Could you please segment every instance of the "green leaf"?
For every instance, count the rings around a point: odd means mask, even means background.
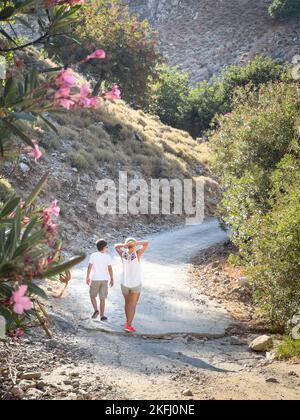
[[[76,265],[82,262],[86,257],[85,255],[81,255],[83,256],[75,257],[67,262],[52,268],[51,268],[43,273],[42,277],[45,278],[51,278],[66,271],[70,269]]]
[[[40,117],[44,122],[46,124],[57,134],[59,134],[58,130],[53,123],[50,122],[47,118],[42,115],[39,115],[39,119]]]
[[[34,122],[36,119],[31,113],[27,112],[12,112],[12,113],[8,115],[11,116],[13,118],[27,121]]]
[[[49,173],[46,173],[39,182],[35,188],[26,201],[26,206],[28,206],[28,207],[35,201],[37,197],[40,193],[44,187],[48,179],[49,175]]]
[[[42,298],[43,299],[48,299],[47,295],[44,291],[44,290],[40,288],[40,287],[33,283],[24,281],[26,282],[23,283],[26,284],[28,287],[28,293],[32,295],[35,295]]]
[[[22,140],[31,147],[34,148],[35,146],[31,139],[19,128],[6,120],[5,119],[4,123],[11,132]]]
[[[11,214],[19,205],[20,201],[21,201],[19,197],[16,197],[12,199],[5,204],[0,213],[0,219],[1,219]]]

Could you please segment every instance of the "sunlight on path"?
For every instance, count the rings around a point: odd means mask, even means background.
[[[156,336],[179,333],[190,333],[207,336],[222,336],[230,323],[230,319],[225,310],[221,309],[207,298],[198,294],[189,283],[186,269],[189,259],[201,250],[215,244],[226,240],[226,235],[219,227],[217,222],[213,220],[200,225],[186,227],[176,230],[156,235],[150,238],[150,247],[144,258],[143,264],[144,278],[143,292],[134,324],[141,335],[152,335]],[[92,312],[89,300],[89,290],[85,284],[86,264],[74,271],[74,276],[71,288],[65,303],[70,311],[80,319],[80,325],[86,329],[107,331],[117,333],[123,331],[124,318],[123,299],[120,288],[119,277],[121,266],[121,259],[116,256],[113,261],[116,281],[116,285],[110,292],[107,308],[108,323],[90,320]]]

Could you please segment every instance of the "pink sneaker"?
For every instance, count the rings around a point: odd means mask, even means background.
[[[130,327],[127,321],[125,324],[125,328],[124,326],[126,332],[131,333],[136,332],[135,328],[131,326]]]

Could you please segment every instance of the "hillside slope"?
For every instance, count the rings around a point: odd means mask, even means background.
[[[17,191],[26,196],[46,171],[51,174],[41,201],[47,204],[53,199],[57,199],[62,210],[61,227],[67,244],[74,249],[88,248],[93,245],[96,238],[103,236],[113,240],[122,239],[122,235],[135,235],[140,236],[182,223],[184,219],[180,216],[117,216],[111,215],[101,216],[96,213],[96,203],[97,199],[96,184],[99,179],[111,179],[118,182],[119,171],[128,171],[128,179],[141,178],[148,181],[152,178],[184,179],[202,176],[206,181],[206,214],[213,215],[218,195],[218,184],[213,180],[207,167],[210,155],[208,146],[199,140],[195,140],[186,133],[163,125],[157,117],[152,117],[140,111],[133,110],[122,101],[114,103],[104,102],[97,110],[80,110],[68,112],[49,118],[58,130],[58,134],[42,126],[34,127],[32,135],[44,150],[43,156],[36,165],[31,157],[23,153],[19,163],[13,171],[13,165],[5,164],[4,173]],[[23,58],[29,66],[33,63],[54,66],[48,59],[47,63],[33,50]],[[82,76],[76,76],[82,80]]]
[[[190,72],[192,81],[194,82],[210,78],[213,74],[218,73],[225,65],[243,63],[251,59],[258,54],[264,54],[271,57],[290,61],[295,54],[299,54],[300,36],[299,18],[286,21],[274,21],[268,14],[268,6],[271,0],[131,0],[127,0],[133,11],[140,13],[143,18],[147,18],[160,33],[162,50],[172,65],[178,65],[184,70]]]

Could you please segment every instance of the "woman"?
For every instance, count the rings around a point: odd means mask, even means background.
[[[142,286],[142,278],[141,259],[143,255],[148,247],[148,241],[137,242],[134,238],[128,238],[125,242],[125,244],[118,244],[114,247],[116,251],[122,259],[123,266],[123,270],[121,278],[121,285],[122,291],[125,301],[125,312],[126,316],[125,331],[131,333],[136,332],[135,328],[131,325],[135,316],[136,308],[141,294]]]

